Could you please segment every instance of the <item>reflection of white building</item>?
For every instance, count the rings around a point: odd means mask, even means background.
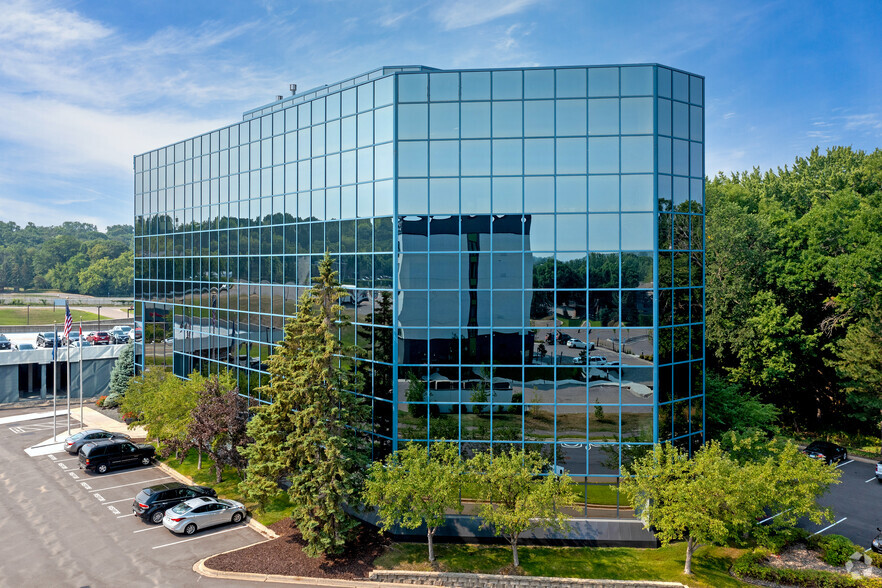
[[[532,294],[527,290],[522,297],[520,291],[504,302],[501,295],[493,296],[491,286],[497,291],[508,288],[519,290],[532,281],[532,266],[524,266],[524,245],[529,250],[529,216],[524,223],[520,215],[421,217],[405,217],[399,224],[399,282],[397,328],[401,342],[401,360],[405,362],[420,362],[427,352],[426,347],[431,344],[443,349],[440,339],[447,339],[451,352],[459,344],[459,340],[472,341],[479,347],[493,335],[499,351],[505,350],[504,336],[509,335],[513,345],[520,340],[525,318],[529,316]],[[518,342],[510,351],[520,353],[522,344]],[[421,289],[408,290],[411,284],[419,285]],[[427,341],[427,327],[438,330],[429,332]],[[427,256],[426,251],[439,252]]]

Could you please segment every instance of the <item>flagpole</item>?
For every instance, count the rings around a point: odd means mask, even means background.
[[[71,435],[70,423],[71,415],[70,403],[71,389],[71,377],[70,360],[71,356],[70,339],[68,334],[67,341],[66,360],[67,382],[67,430],[68,436]]]
[[[57,441],[57,323],[53,323],[54,332],[54,336],[52,344],[53,374],[53,441]]]
[[[80,399],[80,428],[84,430],[83,411],[83,359],[82,352],[83,354],[82,335],[82,318],[80,322],[79,335],[80,346],[79,361]]]

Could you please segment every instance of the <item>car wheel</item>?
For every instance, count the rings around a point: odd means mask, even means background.
[[[197,528],[195,524],[191,523],[185,527],[184,532],[187,535],[192,535],[196,532]]]
[[[243,517],[242,513],[238,512],[237,512],[233,514],[232,519],[232,523],[238,523],[242,521]]]
[[[105,463],[101,463],[103,464],[99,464],[96,468],[96,472],[100,474],[103,474],[107,472],[108,468],[107,464]]]
[[[842,461],[848,461],[848,454],[846,450],[843,455]]]
[[[151,462],[150,458],[145,456],[141,458],[141,464],[145,466],[150,465]]]
[[[158,524],[162,523],[163,518],[164,514],[162,510],[157,510],[151,515],[150,519],[154,524]]]

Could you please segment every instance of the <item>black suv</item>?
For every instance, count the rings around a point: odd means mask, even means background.
[[[189,499],[205,496],[216,498],[216,491],[211,488],[200,486],[189,486],[176,482],[172,482],[144,488],[135,497],[132,507],[133,513],[146,521],[150,521],[155,524],[161,523],[165,511]]]
[[[62,347],[61,338],[57,336],[54,332],[44,332],[38,334],[36,340],[36,347],[53,348],[53,340],[55,347]]]
[[[93,470],[99,474],[105,473],[108,469],[122,467],[130,467],[140,465],[149,465],[155,454],[155,448],[149,444],[135,444],[127,440],[108,440],[88,443],[80,449],[79,460],[80,469]]]
[[[10,340],[4,335],[0,333],[0,350],[9,350],[12,348],[12,344]]]

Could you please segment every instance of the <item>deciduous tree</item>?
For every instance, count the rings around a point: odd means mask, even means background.
[[[510,448],[495,455],[490,451],[480,453],[470,460],[469,467],[483,502],[479,508],[478,516],[483,520],[481,527],[491,527],[495,534],[504,538],[511,544],[514,566],[519,566],[518,541],[522,533],[533,528],[560,530],[568,529],[568,517],[562,509],[572,503],[571,480],[567,474],[559,475],[550,474],[540,477],[549,466],[549,462],[538,453]]]
[[[197,391],[197,403],[191,412],[191,418],[187,426],[187,439],[202,451],[204,451],[214,460],[217,484],[221,482],[224,466],[231,466],[243,471],[245,463],[240,447],[246,445],[248,440],[246,428],[248,413],[245,401],[238,393],[238,387],[235,379],[228,373],[214,374],[203,380],[202,385]]]
[[[461,482],[465,467],[455,443],[437,441],[428,448],[423,444],[411,443],[388,457],[385,463],[373,462],[365,486],[364,498],[367,504],[377,507],[382,524],[382,530],[387,531],[398,525],[406,529],[416,529],[422,525],[426,525],[429,561],[434,561],[433,537],[438,527],[444,523],[448,509],[462,512],[459,496]]]

